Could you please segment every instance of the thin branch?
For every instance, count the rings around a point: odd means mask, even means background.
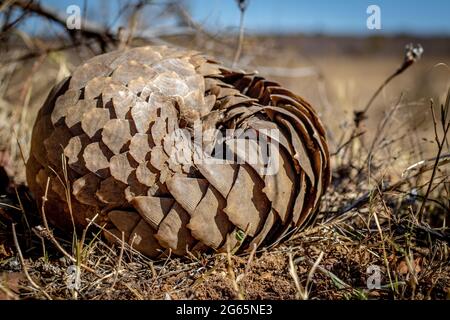
[[[81,43],[77,41],[72,42],[74,43],[69,44],[65,44],[57,47],[51,48],[47,48],[43,50],[29,52],[17,58],[14,58],[2,61],[5,64],[7,64],[19,62],[23,62],[27,60],[35,58],[52,53],[66,50],[74,48],[80,45],[81,45]],[[94,40],[90,40],[83,44],[88,45],[93,43],[96,41]]]
[[[2,27],[2,29],[0,33],[0,37],[3,37],[6,33],[8,31],[16,25],[26,17],[30,13],[24,10],[20,16],[19,16],[11,22],[7,21],[5,23]],[[32,0],[28,0],[30,1],[27,3],[31,4]]]
[[[423,53],[423,49],[420,44],[415,48],[411,43],[405,47],[405,53],[404,60],[401,66],[392,74],[388,77],[374,93],[367,103],[364,109],[360,111],[355,112],[355,118],[354,120],[357,128],[359,125],[366,117],[366,115],[373,103],[377,97],[381,92],[392,80],[405,71],[416,62],[420,59]]]
[[[59,251],[71,261],[74,263],[78,262],[76,258],[75,258],[66,251],[56,239],[53,234],[49,227],[45,212],[45,204],[48,199],[47,197],[50,181],[49,177],[47,180],[45,192],[43,198],[42,196],[42,201],[41,210],[44,227],[40,226],[33,228],[33,230],[38,236],[46,239],[52,242]],[[82,263],[81,262],[80,266],[88,271],[97,275],[96,271]]]
[[[39,3],[29,3],[28,1],[20,0],[16,0],[12,5],[17,7],[25,11],[33,13],[52,21],[65,29],[73,40],[78,33],[87,38],[93,38],[97,40],[100,44],[104,52],[109,42],[115,43],[117,39],[115,35],[108,30],[98,27],[92,23],[88,21],[84,21],[81,29],[77,30],[67,29],[66,21],[65,17],[58,12],[53,10],[50,8],[43,6]]]
[[[245,12],[248,6],[248,0],[236,0],[238,4],[240,11],[240,21],[239,34],[237,47],[233,61],[233,67],[236,66],[238,62],[241,55],[243,45],[244,37],[244,22]]]
[[[21,264],[23,269],[23,271],[27,279],[33,287],[42,293],[48,300],[52,300],[52,298],[35,282],[34,281],[29,274],[21,251],[17,236],[15,227],[15,223],[13,223],[12,226],[12,231],[13,239],[18,255]]]
[[[432,113],[434,130],[435,132],[435,140],[438,147],[438,151],[429,182],[426,192],[417,216],[418,220],[422,221],[424,211],[427,200],[431,191],[432,186],[437,170],[439,166],[439,160],[444,147],[447,134],[450,128],[450,122],[446,124],[446,114],[443,107],[441,110],[441,115],[443,130],[444,135],[441,141],[438,134],[436,116],[435,114],[432,99],[430,103],[430,108]]]
[[[359,170],[358,175],[361,174],[367,163],[370,173],[371,164],[373,156],[374,150],[378,143],[381,139],[383,130],[384,130],[387,124],[397,110],[401,103],[403,96],[403,92],[400,96],[398,101],[385,116],[379,124],[376,131],[368,152],[367,156]]]
[[[438,167],[447,163],[446,161],[440,162],[441,158],[437,156],[436,161],[437,165],[432,168],[426,163],[419,165],[415,168],[417,171],[415,174],[403,177],[403,178],[390,186],[385,184],[381,183],[375,188],[366,193],[362,196],[340,210],[339,210],[334,218],[328,221],[329,222],[336,219],[343,214],[355,209],[359,208],[366,204],[370,201],[373,191],[379,189],[382,193],[396,190],[408,182],[413,178],[417,177],[422,174],[432,169],[434,170]]]
[[[343,149],[352,142],[352,141],[361,136],[366,133],[364,132],[366,131],[360,131],[362,132],[357,132],[353,133],[351,137],[345,142],[338,147],[335,152],[332,153],[331,156],[335,156]]]
[[[122,230],[121,235],[121,245],[120,252],[119,256],[116,270],[114,273],[114,278],[113,283],[111,286],[111,290],[114,289],[115,286],[119,276],[121,269],[123,256],[124,250],[124,243],[125,245],[124,237],[124,233]]]

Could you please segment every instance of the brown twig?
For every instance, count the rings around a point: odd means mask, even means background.
[[[350,211],[361,207],[369,202],[371,198],[372,193],[378,189],[382,192],[387,192],[396,190],[408,182],[413,178],[417,177],[422,174],[432,169],[434,170],[447,162],[440,162],[441,157],[436,157],[436,165],[431,168],[425,163],[421,165],[418,165],[416,169],[418,171],[414,174],[409,176],[404,177],[395,183],[391,185],[387,185],[380,183],[373,189],[366,193],[362,196],[343,208],[337,212],[337,214],[334,219],[329,220],[329,222],[337,218],[341,215]]]
[[[23,269],[23,271],[27,279],[33,287],[42,293],[48,300],[52,300],[52,298],[35,282],[34,281],[29,274],[21,251],[17,236],[15,227],[15,223],[13,223],[12,226],[12,231],[13,239],[17,252],[19,259]]]
[[[17,58],[8,59],[3,61],[1,61],[5,64],[13,63],[17,62],[21,62],[41,56],[49,54],[74,48],[80,45],[81,45],[81,43],[77,41],[74,42],[70,44],[66,44],[56,47],[43,49],[43,50],[29,52]],[[88,45],[93,43],[95,42],[94,40],[90,40],[83,44]]]
[[[21,15],[17,17],[17,18],[10,22],[9,19],[11,16],[11,7],[8,6],[12,4],[12,0],[11,3],[5,2],[4,6],[8,7],[9,10],[7,14],[7,19],[5,19],[5,23],[2,27],[0,34],[0,38],[4,36],[8,30],[9,31],[11,29],[21,21],[25,19],[29,14],[30,13],[24,10]],[[28,0],[28,5],[32,3],[33,0]],[[2,11],[3,7],[0,7],[0,12]]]
[[[439,166],[439,160],[446,140],[447,134],[450,128],[450,121],[447,123],[447,118],[449,107],[449,99],[447,96],[446,103],[446,107],[442,106],[441,111],[441,124],[443,132],[443,138],[440,140],[438,132],[437,126],[438,127],[432,99],[430,102],[430,107],[432,115],[433,120],[433,124],[435,136],[435,141],[438,147],[438,151],[429,182],[425,195],[420,208],[417,215],[417,220],[422,221],[424,209],[432,187],[433,181],[435,177],[437,170]],[[450,96],[450,88],[447,95]]]
[[[227,240],[227,249],[226,253],[227,261],[227,271],[229,278],[233,285],[234,290],[238,300],[244,300],[244,295],[242,291],[239,286],[236,275],[234,271],[234,266],[231,252],[229,243]]]
[[[397,102],[385,116],[379,124],[378,126],[371,144],[369,148],[367,156],[359,170],[358,175],[363,171],[367,163],[370,172],[371,163],[375,147],[376,147],[378,143],[381,139],[383,130],[384,130],[387,124],[397,110],[401,103],[403,97],[403,93],[402,93],[399,98]]]
[[[190,28],[194,29],[196,35],[203,35],[205,38],[215,42],[223,46],[228,47],[232,45],[225,39],[219,38],[215,35],[205,30],[205,29],[200,23],[196,22],[187,10],[178,2],[170,3],[170,9],[174,10],[185,25],[189,26]]]
[[[122,261],[123,257],[124,249],[124,242],[125,244],[124,237],[124,233],[122,230],[121,237],[121,246],[116,270],[114,276],[113,284],[111,286],[111,291],[115,287],[119,274],[121,270]]]
[[[246,276],[250,270],[253,260],[254,256],[256,252],[257,248],[256,244],[255,243],[250,253],[247,263],[244,273]]]
[[[308,297],[306,289],[302,287],[301,283],[300,285],[300,280],[297,273],[296,269],[296,265],[293,259],[292,252],[288,252],[289,274],[290,274],[294,282],[295,287],[297,292],[296,294],[296,298],[299,299],[307,300]]]
[[[64,16],[57,12],[47,7],[41,5],[39,2],[35,3],[36,2],[29,3],[29,1],[17,0],[12,5],[21,9],[24,11],[30,12],[52,21],[57,24],[63,27],[68,33],[73,40],[75,40],[78,34],[89,39],[93,38],[97,40],[101,47],[104,53],[109,43],[115,43],[117,40],[114,34],[108,30],[98,27],[85,20],[80,30],[71,29],[67,29],[66,20]]]
[[[365,107],[362,111],[356,111],[354,121],[357,128],[360,124],[366,117],[366,115],[373,103],[377,97],[386,86],[396,77],[401,74],[405,71],[416,62],[420,59],[423,53],[423,47],[419,44],[416,48],[412,44],[408,44],[405,48],[405,53],[404,60],[401,66],[382,83],[380,87],[376,90],[367,103]]]
[[[345,142],[340,145],[336,150],[335,152],[331,153],[331,156],[336,156],[342,150],[347,146],[352,143],[352,141],[361,136],[366,133],[364,132],[366,131],[360,131],[362,132],[357,132],[353,133],[351,137]]]
[[[362,139],[363,132],[362,134],[361,124],[367,117],[367,113],[377,97],[382,91],[393,79],[407,70],[411,66],[420,59],[423,53],[423,48],[419,44],[416,48],[412,44],[408,44],[405,48],[405,51],[403,63],[387,78],[375,92],[371,97],[363,110],[354,112],[354,127],[350,135],[350,137],[343,145],[339,146],[336,152],[331,155],[335,155],[343,149],[345,148],[344,154],[342,158],[345,158],[350,149],[351,148],[347,148],[352,145],[351,142],[358,138]],[[350,160],[353,156],[353,152],[350,152]],[[359,170],[358,175],[363,171]]]
[[[236,0],[239,7],[240,13],[240,22],[239,33],[238,42],[235,54],[233,61],[233,68],[237,64],[241,55],[243,45],[244,37],[244,19],[246,10],[248,6],[249,2],[248,0]]]
[[[42,196],[42,201],[41,210],[44,227],[40,226],[33,228],[34,232],[39,236],[44,238],[52,242],[59,251],[70,260],[74,263],[77,263],[77,259],[75,258],[66,251],[56,239],[53,234],[49,227],[45,212],[45,204],[48,199],[47,198],[48,190],[50,182],[50,177],[47,180],[45,192],[43,198]],[[82,263],[81,262],[80,266],[90,272],[96,274],[96,271]]]

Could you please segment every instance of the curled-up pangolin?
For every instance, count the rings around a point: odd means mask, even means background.
[[[30,156],[27,165],[28,185],[39,203],[48,189],[45,210],[48,219],[54,224],[64,228],[72,228],[72,223],[81,228],[98,213],[96,223],[105,225],[105,237],[112,242],[123,237],[134,248],[153,258],[170,252],[180,256],[189,252],[244,250],[271,244],[310,224],[314,218],[320,198],[330,182],[330,161],[324,129],[314,110],[306,101],[275,83],[258,76],[227,68],[197,52],[165,47],[148,47],[116,51],[95,57],[77,68],[72,75],[53,89],[39,113],[33,131]]]

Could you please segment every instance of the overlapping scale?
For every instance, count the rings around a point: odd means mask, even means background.
[[[274,82],[242,71],[229,69],[197,52],[162,46],[150,46],[117,51],[95,57],[78,67],[70,77],[53,89],[40,112],[33,130],[32,146],[27,166],[27,181],[37,200],[41,199],[49,180],[48,214],[51,221],[62,226],[71,226],[66,189],[56,175],[67,173],[75,223],[82,228],[96,214],[100,214],[99,221],[106,223],[105,237],[113,243],[122,238],[136,250],[155,258],[170,252],[177,255],[210,250],[221,252],[234,249],[247,250],[274,243],[313,222],[320,197],[328,186],[330,178],[329,154],[324,129],[314,110],[306,101]],[[267,144],[271,155],[277,156],[268,163],[259,145],[262,141]],[[203,144],[193,139],[199,129],[204,136]],[[227,130],[233,134],[222,140],[218,134]],[[224,162],[219,159],[229,151],[233,158]],[[270,164],[275,166],[275,172],[268,170]]]

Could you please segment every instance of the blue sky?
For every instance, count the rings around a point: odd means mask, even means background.
[[[371,35],[384,34],[407,33],[419,35],[443,35],[450,36],[450,0],[341,0],[251,0],[245,18],[245,24],[247,32],[273,32],[277,33],[290,32]],[[234,0],[183,0],[196,20],[212,31],[225,30],[236,31],[239,21],[239,11]],[[102,12],[101,5],[109,1],[108,5],[110,12],[117,12],[118,4],[117,0],[87,0],[91,14],[90,19],[105,21],[112,20],[111,16],[106,15],[95,16],[97,12]],[[381,30],[369,30],[366,26],[366,20],[368,16],[365,9],[372,4],[378,5],[381,10]],[[42,0],[42,3],[65,11],[66,7],[71,4],[76,4],[83,8],[84,0]],[[31,28],[36,30],[44,28],[39,23],[34,21]],[[155,3],[164,3],[166,0],[154,0]],[[145,12],[151,12],[151,6]]]
[[[246,17],[246,26],[250,31],[267,30],[272,31],[299,32],[347,33],[362,34],[369,34],[378,32],[387,33],[393,33],[406,32],[418,34],[450,34],[450,1],[445,0],[361,0],[254,0],[250,2]],[[215,0],[203,1],[191,1],[191,7],[194,15],[199,19],[204,19],[212,24],[218,22],[223,25],[236,25],[240,13],[235,7],[235,0]],[[367,15],[366,10],[370,4],[378,5],[381,10],[381,31],[368,30],[366,26]]]

